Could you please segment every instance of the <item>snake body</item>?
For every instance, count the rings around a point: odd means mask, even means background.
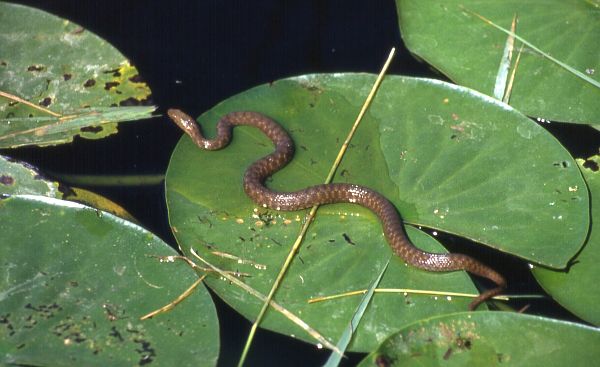
[[[476,275],[490,279],[498,286],[486,291],[474,299],[468,307],[473,310],[482,302],[502,292],[506,285],[505,279],[498,273],[486,265],[467,255],[454,253],[446,254],[430,253],[419,249],[412,244],[405,234],[400,216],[391,202],[379,193],[367,187],[354,184],[342,183],[321,184],[292,192],[280,192],[271,190],[264,185],[265,180],[288,164],[293,157],[295,149],[293,140],[282,126],[267,116],[256,112],[232,112],[222,117],[217,124],[217,136],[213,139],[206,139],[195,120],[180,110],[170,109],[167,114],[184,132],[188,134],[199,148],[207,150],[218,150],[228,145],[231,139],[233,126],[246,125],[258,128],[274,143],[275,149],[272,153],[254,162],[246,169],[243,179],[243,187],[246,194],[257,204],[274,210],[291,211],[304,209],[317,205],[336,203],[353,203],[364,206],[376,214],[381,221],[385,237],[395,254],[414,267],[430,271],[441,272],[464,270]]]

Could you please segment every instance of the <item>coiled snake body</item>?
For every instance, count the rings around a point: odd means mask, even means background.
[[[500,274],[482,263],[466,255],[453,253],[447,254],[430,253],[420,250],[409,241],[404,231],[400,216],[392,203],[379,193],[369,188],[354,184],[336,183],[315,185],[295,192],[279,192],[271,190],[264,185],[264,180],[288,164],[293,157],[295,148],[291,137],[278,123],[266,116],[256,112],[232,112],[221,118],[217,125],[217,136],[213,139],[206,139],[202,134],[195,120],[180,110],[170,109],[167,114],[177,125],[189,135],[197,146],[206,150],[219,150],[230,143],[233,126],[246,125],[258,128],[275,144],[275,151],[251,164],[244,173],[243,184],[245,192],[256,204],[276,210],[290,211],[308,208],[318,204],[343,203],[356,203],[369,209],[377,215],[381,221],[385,237],[395,254],[414,267],[430,271],[442,272],[460,270],[465,270],[473,274],[492,280],[498,286],[481,294],[470,303],[469,309],[474,309],[482,302],[500,293],[506,287],[506,281]]]

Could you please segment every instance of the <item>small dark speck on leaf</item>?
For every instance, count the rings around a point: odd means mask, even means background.
[[[86,126],[88,127],[83,127],[79,130],[82,132],[85,132],[98,133],[104,130],[103,129],[101,126]]]
[[[597,172],[600,168],[597,162],[588,159],[583,163],[583,167],[587,168],[595,172]]]
[[[106,82],[104,88],[106,90],[110,90],[110,89],[118,86],[121,84],[118,82]]]
[[[0,66],[7,66],[7,65],[6,61],[2,60],[0,60]]]
[[[89,79],[84,83],[84,87],[88,88],[94,86],[96,83],[97,82],[93,79]]]
[[[0,177],[0,183],[4,185],[13,185],[15,180],[14,179],[13,177],[7,175],[3,175],[1,176]]]
[[[444,353],[443,358],[444,360],[448,360],[452,354],[453,350],[452,348],[448,348],[446,352]]]
[[[41,65],[32,65],[27,68],[27,71],[33,72],[33,71],[37,72],[42,71],[46,68],[45,67]]]
[[[129,81],[136,83],[141,83],[143,82],[143,78],[138,74],[135,75],[129,78]]]
[[[140,105],[140,101],[132,97],[131,97],[119,102],[119,105],[122,106],[136,106]]]
[[[64,76],[63,77],[64,81],[67,81],[71,79],[72,78],[72,74],[66,73],[62,75]]]
[[[52,103],[52,99],[49,97],[45,97],[41,102],[40,100],[39,105],[46,107],[47,107]]]
[[[346,233],[343,233],[343,237],[346,242],[352,245],[356,245],[355,244],[351,239]]]
[[[471,349],[472,344],[470,339],[459,337],[456,340],[456,344],[458,348],[463,349]]]
[[[115,77],[120,77],[121,75],[119,68],[115,68],[117,69],[113,69],[102,72],[106,74],[111,74]]]
[[[563,168],[567,168],[569,167],[569,163],[567,161],[563,161],[561,162],[555,162],[552,164],[556,167]]]
[[[124,339],[121,334],[114,325],[111,329],[111,331],[108,335],[114,337],[123,343]]]

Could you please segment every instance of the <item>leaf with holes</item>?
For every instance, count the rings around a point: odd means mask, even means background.
[[[107,42],[78,25],[36,9],[14,4],[0,3],[0,43],[2,47],[0,58],[0,148],[15,147],[25,145],[49,145],[70,142],[75,135],[92,139],[101,138],[116,132],[118,122],[150,117],[153,107],[116,107],[142,103],[150,96],[150,89],[141,79],[135,67],[129,64],[128,60]]]

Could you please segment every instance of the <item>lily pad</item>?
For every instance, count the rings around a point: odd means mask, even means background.
[[[452,0],[443,2],[428,0],[396,0],[401,35],[408,48],[415,54],[426,61],[458,84],[470,87],[488,95],[493,95],[496,76],[501,62],[507,35],[479,18],[481,16],[505,29],[510,29],[514,16],[518,19],[515,33],[546,53],[572,67],[588,77],[600,82],[600,42],[600,26],[597,1],[550,0],[541,2],[512,0],[498,1]],[[527,115],[556,121],[592,124],[600,128],[600,88],[578,77],[526,45],[521,55],[511,93],[510,104]],[[521,44],[517,39],[513,56],[513,64]]]
[[[576,315],[589,322],[600,326],[600,308],[596,306],[600,303],[600,282],[598,282],[598,269],[597,265],[600,261],[600,231],[597,226],[600,221],[600,173],[597,168],[600,163],[600,156],[593,156],[586,161],[578,160],[589,188],[591,197],[591,210],[592,222],[597,225],[592,227],[587,242],[583,248],[571,262],[569,267],[564,271],[558,271],[540,267],[533,267],[533,274],[545,290],[558,302]]]
[[[154,107],[110,108],[124,105],[139,104],[150,96],[150,89],[141,79],[137,71],[122,54],[104,40],[78,25],[34,8],[1,2],[0,7],[0,43],[2,47],[0,58],[0,148],[28,145],[46,145],[70,142],[74,135],[92,139],[102,138],[117,131],[117,122],[150,117]]]
[[[36,168],[26,163],[22,162],[0,155],[0,194],[3,195],[29,194],[46,196],[56,198],[62,198],[62,194],[59,190],[59,183],[44,178]]]
[[[0,365],[99,365],[126,366],[156,363],[163,365],[196,365],[215,366],[219,350],[219,334],[215,309],[209,294],[202,286],[170,312],[142,322],[139,317],[171,302],[197,279],[197,275],[184,263],[160,263],[154,255],[169,256],[177,253],[155,236],[139,227],[112,215],[75,203],[39,196],[25,196],[6,197],[0,203],[0,220],[3,236],[0,252]]]
[[[541,366],[594,365],[600,356],[600,330],[577,324],[517,313],[497,312],[479,312],[447,315],[417,322],[404,328],[381,344],[379,348],[364,359],[359,366],[446,366]]]
[[[96,193],[83,189],[75,187],[69,187],[60,184],[47,178],[34,166],[0,155],[0,195],[22,195],[27,194],[44,196],[68,200],[76,202],[93,207],[118,216],[129,221],[136,223],[136,219],[121,206],[107,198]]]
[[[553,266],[564,266],[580,247],[588,230],[587,190],[574,161],[550,134],[513,109],[470,90],[431,80],[387,76],[338,170],[337,181],[358,183],[375,188],[393,201],[406,221],[476,239],[507,252]],[[255,128],[237,127],[231,145],[219,152],[202,151],[186,136],[180,141],[172,156],[166,177],[167,202],[172,230],[185,253],[192,247],[209,261],[222,268],[249,274],[243,281],[266,294],[299,230],[304,212],[275,212],[258,207],[245,196],[241,183],[243,172],[250,163],[272,151],[272,144]],[[260,111],[283,124],[297,144],[296,154],[289,166],[274,175],[267,185],[277,190],[291,191],[322,182],[375,77],[367,74],[305,75],[260,86],[228,99],[201,116],[200,123],[210,137],[216,121],[227,112],[243,110]],[[350,298],[310,305],[306,304],[310,298],[366,288],[391,253],[376,217],[365,209],[348,203],[321,207],[301,249],[275,299],[327,336],[337,340],[359,300]],[[396,328],[423,317],[465,309],[469,300],[454,298],[450,301],[403,294],[375,295],[350,349],[367,352]],[[430,273],[405,266],[397,259],[392,260],[380,287],[470,292],[474,290],[464,273]],[[250,320],[256,316],[261,303],[226,282],[214,279],[208,283],[222,298]],[[287,321],[271,312],[262,325],[276,331],[311,340]],[[442,248],[432,239],[409,226],[408,234],[417,247],[438,252]]]

